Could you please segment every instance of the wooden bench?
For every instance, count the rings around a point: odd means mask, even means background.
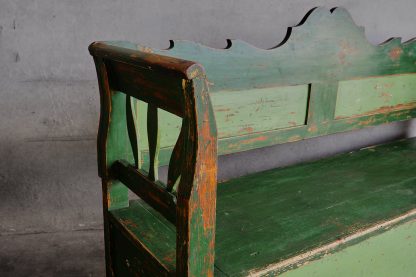
[[[94,42],[89,49],[95,60],[100,90],[101,112],[98,139],[98,163],[103,193],[107,271],[107,276],[269,276],[301,270],[303,264],[354,245],[401,225],[412,223],[416,212],[416,140],[410,138],[308,163],[270,170],[225,181],[217,181],[217,156],[229,154],[414,118],[416,113],[416,42],[401,43],[400,39],[391,39],[378,46],[371,45],[365,37],[363,28],[355,25],[347,11],[341,8],[330,10],[318,8],[308,13],[298,26],[290,28],[284,41],[272,50],[262,50],[238,40],[230,40],[227,49],[215,49],[187,41],[173,41],[169,50],[157,50],[126,42]],[[158,168],[168,165],[167,182],[158,179]],[[397,254],[403,260],[415,257],[415,251]],[[129,189],[140,198],[129,201]],[[413,274],[416,268],[411,262]]]

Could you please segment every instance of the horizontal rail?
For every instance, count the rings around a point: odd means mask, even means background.
[[[147,70],[143,70],[133,65],[115,61],[109,60],[105,62],[107,66],[109,75],[109,83],[111,90],[120,91],[128,95],[165,110],[178,116],[183,118],[184,110],[184,98],[182,84],[182,79],[165,74],[162,72],[156,72]]]
[[[119,180],[138,196],[174,224],[176,224],[176,197],[172,194],[165,190],[166,189],[157,183],[152,181],[146,176],[125,161],[119,160],[112,165],[111,170],[114,177]]]
[[[180,78],[189,80],[197,77],[199,73],[203,73],[203,70],[201,66],[195,62],[151,53],[114,46],[103,42],[94,42],[89,47],[90,54],[96,57],[100,57],[106,60],[108,59],[130,64],[145,69],[155,71],[159,70]]]

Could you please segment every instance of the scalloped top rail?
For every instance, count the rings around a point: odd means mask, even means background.
[[[240,40],[230,40],[227,49],[217,49],[209,47],[190,41],[172,41],[169,49],[163,50],[155,49],[127,42],[113,41],[107,43],[112,45],[194,61],[203,65],[210,85],[210,92],[225,90],[236,90],[324,82],[328,80],[340,80],[392,74],[411,73],[416,71],[416,39],[401,44],[401,38],[393,38],[377,46],[371,44],[365,37],[364,28],[356,25],[347,11],[341,7],[330,10],[320,7],[310,11],[298,25],[289,28],[285,39],[277,47],[267,50],[258,48]]]

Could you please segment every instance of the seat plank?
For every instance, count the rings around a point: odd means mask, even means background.
[[[216,265],[230,276],[244,276],[253,269],[262,268],[335,241],[401,215],[416,208],[416,178],[414,174],[416,167],[416,139],[410,139],[344,154],[310,163],[262,172],[231,180],[218,186],[216,247]]]

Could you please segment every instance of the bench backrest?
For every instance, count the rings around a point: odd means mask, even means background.
[[[227,49],[215,49],[187,41],[172,41],[172,48],[165,50],[152,49],[125,42],[112,42],[112,44],[129,48],[198,62],[205,68],[218,131],[218,155],[227,154],[324,135],[413,118],[416,114],[416,44],[415,39],[401,44],[400,38],[394,38],[376,46],[369,43],[365,36],[363,28],[356,25],[346,10],[339,8],[329,11],[323,8],[312,9],[299,25],[288,29],[287,36],[281,44],[270,50],[260,49],[239,40],[231,40]],[[170,113],[162,111],[159,115],[159,125],[161,129],[159,161],[161,165],[168,164],[171,150],[178,137],[182,119]],[[138,126],[146,127],[146,103],[140,102],[138,119],[144,123]],[[147,151],[147,131],[144,129],[140,131],[142,142],[141,147],[143,152]],[[147,155],[142,155],[145,164]]]

